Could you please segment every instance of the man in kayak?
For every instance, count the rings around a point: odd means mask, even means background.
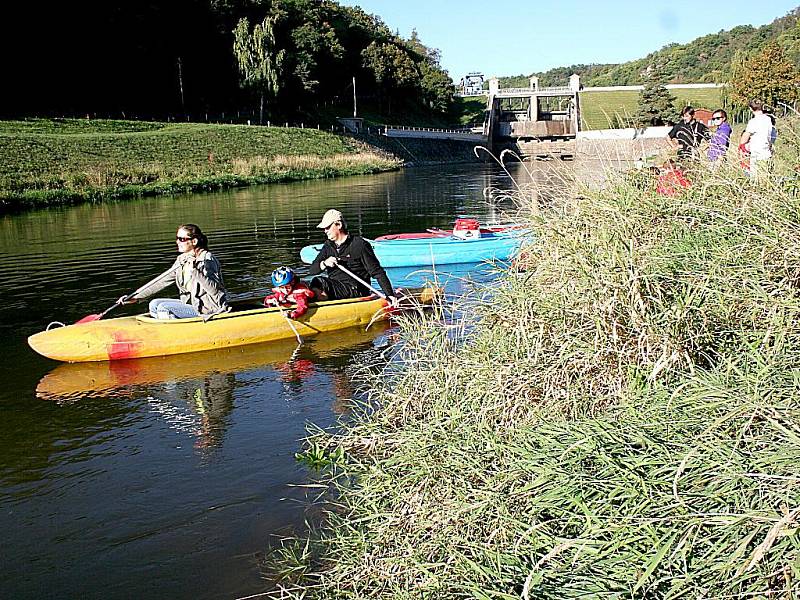
[[[320,275],[324,269],[329,276],[316,276],[311,281],[311,286],[320,300],[331,300],[369,296],[371,292],[367,287],[353,279],[338,267],[339,263],[358,277],[368,282],[372,276],[377,280],[388,301],[393,305],[397,303],[392,286],[371,245],[360,236],[349,234],[346,222],[341,212],[331,208],[324,215],[317,227],[325,231],[327,239],[319,253],[309,268],[309,275]]]

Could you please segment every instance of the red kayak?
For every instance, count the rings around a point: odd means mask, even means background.
[[[477,220],[471,219],[457,219],[453,230],[449,231],[438,228],[430,228],[423,232],[392,234],[385,235],[374,238],[377,241],[405,240],[414,239],[426,239],[459,237],[463,238],[476,237],[484,237],[488,235],[520,228],[522,226],[511,224],[502,224],[479,226]]]

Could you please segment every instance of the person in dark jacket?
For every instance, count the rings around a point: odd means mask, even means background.
[[[694,108],[690,106],[686,106],[682,111],[681,116],[681,121],[674,126],[668,134],[670,140],[673,147],[677,148],[677,154],[679,159],[686,159],[697,158],[698,154],[698,150],[702,142],[707,141],[711,137],[707,127],[702,123],[695,120],[694,116],[695,112]]]
[[[319,276],[312,278],[310,286],[320,300],[328,300],[363,297],[372,294],[369,289],[346,274],[343,270],[338,268],[338,263],[368,283],[371,277],[375,278],[391,304],[397,304],[393,288],[371,245],[361,237],[349,234],[346,222],[341,212],[331,208],[324,215],[317,227],[325,231],[327,240],[309,268],[309,275],[320,275],[324,269],[328,276]]]

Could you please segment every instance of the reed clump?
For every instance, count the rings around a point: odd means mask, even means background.
[[[618,176],[599,189],[578,189],[546,207],[520,199],[531,233],[522,268],[508,273],[494,286],[447,309],[471,318],[454,323],[436,314],[404,322],[404,346],[370,396],[370,403],[336,433],[316,433],[308,443],[332,456],[327,477],[332,488],[326,519],[306,541],[287,542],[273,561],[280,583],[272,595],[277,598],[796,598],[800,589],[800,309],[800,202],[780,172],[753,184],[731,165],[713,171],[698,166],[691,187],[675,197],[658,196],[652,186]]]

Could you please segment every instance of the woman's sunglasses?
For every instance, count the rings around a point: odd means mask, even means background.
[[[188,242],[192,240],[194,238],[190,237],[185,237],[177,236],[176,239],[176,241],[181,242]]]

